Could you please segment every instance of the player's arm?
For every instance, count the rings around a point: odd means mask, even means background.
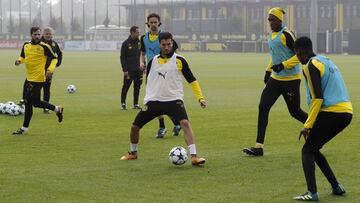
[[[25,55],[24,48],[26,44],[25,42],[24,44],[21,51],[19,58],[15,61],[15,65],[17,66],[25,62]]]
[[[273,63],[272,62],[272,58],[270,58],[269,62],[266,68],[267,73],[268,72],[271,72],[272,70]]]
[[[264,77],[264,83],[266,84],[267,82],[270,78],[272,70],[273,63],[272,62],[272,58],[270,58],[269,62],[266,69]]]
[[[294,47],[294,43],[296,39],[295,35],[291,31],[285,30],[281,36],[281,41],[283,45],[288,47],[294,54],[294,55],[287,60],[282,62],[281,64],[283,65],[284,69],[290,69],[294,67],[295,66],[300,63],[300,62],[295,54]]]
[[[144,69],[146,65],[146,57],[145,52],[141,51],[140,54],[140,68]]]
[[[50,58],[51,61],[49,66],[47,70],[47,73],[48,71],[51,75],[54,72],[57,62],[58,61],[56,56],[51,47],[48,45],[42,42],[41,43],[40,45],[44,48],[44,55],[49,58]]]
[[[153,60],[152,58],[147,65],[146,70],[146,81],[147,83],[147,79],[151,69],[151,65]]]
[[[202,93],[202,91],[198,82],[191,71],[187,62],[183,57],[179,57],[177,58],[182,62],[177,65],[181,67],[177,67],[180,68],[183,75],[186,80],[190,85],[193,92],[198,101],[201,105],[204,108],[206,105],[205,99]]]
[[[323,74],[324,70],[324,64],[321,63],[316,60],[311,60],[308,65],[308,68],[305,68],[304,71],[305,77],[307,78],[307,82],[309,89],[311,97],[310,108],[309,112],[308,117],[304,125],[304,128],[308,129],[312,128],[315,122],[322,105],[323,101],[323,95],[321,87],[321,75]]]
[[[120,61],[122,68],[123,72],[127,72],[128,71],[127,66],[127,51],[128,43],[127,45],[126,41],[122,44],[121,48],[120,57]]]
[[[58,43],[55,42],[55,51],[57,55],[57,61],[58,59],[56,66],[57,67],[61,65],[63,56],[63,53],[58,44]]]
[[[143,35],[142,37],[141,35],[140,44],[141,42],[140,55],[140,68],[142,68],[144,70],[146,66],[146,52],[144,40],[145,35]]]

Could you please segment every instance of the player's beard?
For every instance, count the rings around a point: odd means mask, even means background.
[[[151,31],[154,32],[158,31],[158,27],[156,26],[151,26]]]
[[[38,39],[33,39],[35,38],[32,39],[33,43],[37,44],[40,43],[41,39],[40,38]]]

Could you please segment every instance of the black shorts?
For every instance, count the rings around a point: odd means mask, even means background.
[[[176,122],[180,122],[182,120],[188,120],[188,118],[183,101],[179,100],[175,100],[177,101],[162,102],[158,101],[149,101],[142,109],[137,115],[133,123],[135,125],[141,128],[147,123],[153,119],[161,115],[168,115],[172,120]]]
[[[36,103],[40,102],[41,88],[43,87],[44,83],[45,82],[30,82],[26,80],[25,83],[25,102],[30,103]]]

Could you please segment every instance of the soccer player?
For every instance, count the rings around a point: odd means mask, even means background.
[[[147,25],[150,30],[148,32],[141,36],[141,49],[140,62],[140,66],[145,69],[146,65],[146,61],[148,64],[150,60],[156,55],[160,53],[160,49],[159,45],[158,36],[161,31],[160,28],[161,23],[159,14],[153,13],[152,13],[147,16]],[[159,129],[156,135],[156,138],[163,138],[165,135],[167,131],[164,121],[164,118],[161,114],[159,117]],[[173,136],[178,136],[181,129],[181,128],[180,124],[175,121],[173,121],[174,125],[173,132]],[[177,43],[173,40],[173,49],[175,53],[178,48],[178,47]]]
[[[61,64],[63,55],[61,50],[57,42],[53,40],[53,29],[49,27],[47,27],[43,29],[43,35],[41,39],[44,42],[50,46],[57,57],[57,60],[56,67],[59,67]],[[49,75],[49,77],[47,77],[45,82],[43,86],[43,100],[49,103],[50,99],[50,89],[53,75]],[[51,58],[47,58],[45,69],[46,70],[47,70],[51,62]],[[44,109],[44,113],[49,113],[49,109]]]
[[[257,137],[255,147],[245,148],[243,152],[252,156],[263,156],[263,151],[266,127],[267,127],[269,114],[271,108],[281,94],[282,95],[287,105],[287,107],[292,117],[303,123],[307,120],[307,115],[300,107],[300,92],[301,70],[299,62],[296,56],[293,47],[295,38],[294,34],[285,27],[282,23],[285,13],[283,9],[278,7],[276,7],[269,10],[268,19],[272,32],[269,37],[268,42],[270,51],[271,59],[265,73],[264,81],[266,85],[261,95],[259,107],[258,120]]]
[[[306,85],[309,110],[309,116],[304,124],[304,128],[300,131],[299,140],[302,136],[306,139],[302,149],[302,163],[308,190],[305,194],[295,197],[296,200],[309,201],[318,201],[319,197],[317,191],[315,176],[315,162],[332,186],[332,194],[337,195],[342,195],[346,192],[343,186],[337,180],[325,157],[320,151],[323,146],[349,125],[352,119],[352,107],[347,90],[339,69],[330,59],[324,56],[314,54],[311,40],[307,37],[301,37],[295,41],[295,48],[296,54],[302,64],[306,65],[303,71],[304,76],[306,80]]]
[[[120,60],[122,67],[124,77],[123,78],[123,85],[121,93],[121,106],[122,110],[126,110],[126,96],[132,81],[134,81],[133,102],[133,109],[140,109],[138,102],[140,89],[143,79],[143,70],[140,66],[140,46],[139,33],[140,35],[139,27],[133,25],[130,29],[130,35],[128,39],[124,41],[121,47],[121,53]]]
[[[53,74],[55,67],[57,63],[57,59],[51,47],[45,43],[41,41],[41,29],[38,27],[32,27],[30,30],[32,41],[24,43],[20,56],[15,62],[16,67],[17,66],[25,62],[26,70],[26,81],[25,104],[25,114],[24,119],[23,126],[17,130],[12,133],[15,135],[19,135],[26,134],[29,128],[29,124],[33,113],[33,106],[35,107],[49,109],[56,112],[58,118],[58,122],[62,122],[63,118],[63,112],[64,108],[61,106],[55,106],[49,103],[40,100],[40,91],[47,77],[49,78]],[[45,71],[46,64],[49,57],[50,64],[47,70]]]
[[[137,155],[140,129],[148,122],[160,115],[167,115],[179,122],[184,132],[185,141],[188,146],[191,156],[192,164],[197,165],[204,164],[206,159],[197,157],[196,149],[193,132],[187,115],[183,101],[183,96],[182,75],[190,85],[202,109],[206,107],[206,103],[201,91],[200,86],[196,79],[193,75],[185,58],[175,53],[172,48],[173,44],[172,35],[168,32],[161,32],[159,35],[160,48],[161,50],[160,55],[156,55],[147,65],[147,77],[146,94],[144,100],[145,107],[138,113],[131,127],[130,140],[130,151],[125,155],[121,157],[121,160],[133,160],[137,159]]]

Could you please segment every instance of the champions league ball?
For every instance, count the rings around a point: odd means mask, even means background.
[[[12,105],[9,110],[9,115],[14,116],[20,115],[20,107],[17,105]]]
[[[0,103],[0,114],[5,114],[6,112],[6,105],[4,103]]]
[[[172,148],[169,153],[169,158],[170,162],[176,165],[181,165],[185,163],[188,159],[187,153],[185,149],[183,147],[179,146]]]
[[[76,89],[75,85],[68,85],[67,89],[68,93],[75,93]]]
[[[25,109],[11,101],[6,102],[8,103],[0,103],[0,114],[6,114],[12,116],[17,116],[25,113]]]

